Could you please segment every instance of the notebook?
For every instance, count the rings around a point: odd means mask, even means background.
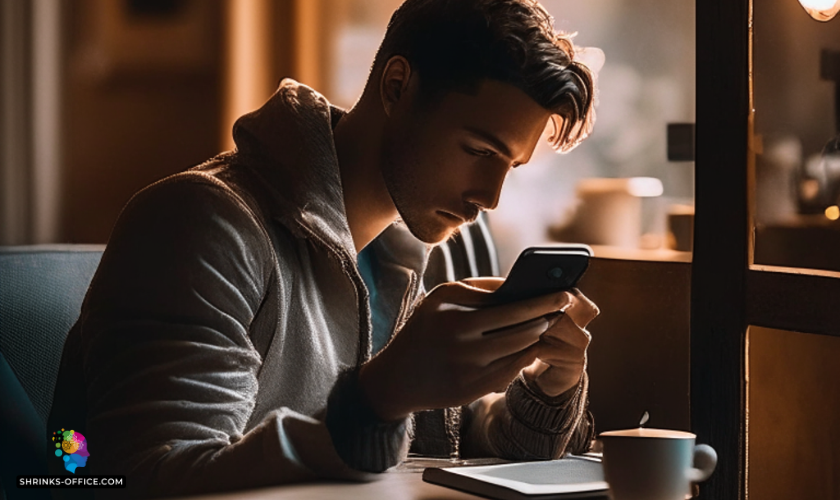
[[[608,486],[604,479],[603,471],[600,459],[586,456],[569,456],[560,460],[548,461],[511,463],[494,465],[441,468],[426,468],[423,474],[423,481],[499,500],[563,500],[601,498],[606,499]]]

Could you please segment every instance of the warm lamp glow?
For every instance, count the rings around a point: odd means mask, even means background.
[[[840,0],[799,0],[800,3],[809,15],[816,20],[824,22],[831,20],[840,10]]]
[[[800,2],[805,8],[809,8],[819,10],[828,10],[835,6],[836,1],[832,0],[800,0]]]
[[[628,180],[629,193],[637,197],[657,197],[663,194],[664,189],[661,181],[657,178],[645,177],[635,177]]]
[[[840,219],[840,207],[835,205],[829,207],[825,209],[825,215],[828,219],[833,221]]]

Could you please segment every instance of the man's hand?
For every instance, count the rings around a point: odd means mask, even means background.
[[[490,290],[502,284],[500,279],[480,279],[467,282],[445,283],[435,288],[414,311],[410,319],[384,350],[361,368],[360,384],[375,412],[383,420],[398,420],[417,410],[456,406],[468,403],[490,392],[504,390],[522,369],[533,364],[539,355],[559,359],[559,350],[547,342],[540,342],[540,338],[552,324],[545,316],[572,306],[576,296],[565,291],[531,299],[490,307]],[[551,335],[562,338],[559,329]]]
[[[542,335],[537,360],[523,371],[527,380],[536,382],[537,387],[548,396],[557,396],[576,386],[586,366],[587,349],[592,337],[585,328],[600,312],[597,306],[577,289],[573,289],[568,293],[570,304],[546,332]]]
[[[576,386],[586,366],[587,349],[592,337],[585,329],[591,321],[599,315],[599,308],[576,288],[567,292],[567,305],[557,312],[549,316],[550,324],[548,330],[541,335],[537,359],[523,371],[528,381],[535,381],[540,390],[548,396],[557,396]],[[498,278],[469,278],[463,281],[470,285],[490,291],[495,291],[505,280]]]

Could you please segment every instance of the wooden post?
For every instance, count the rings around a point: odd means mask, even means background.
[[[745,450],[744,427],[745,392],[745,298],[748,263],[748,173],[747,164],[749,97],[748,79],[750,27],[750,0],[703,0],[696,3],[697,37],[696,211],[692,282],[691,327],[691,422],[699,442],[711,444],[720,456],[717,469],[709,481],[701,485],[701,498],[720,500],[737,500],[745,497]]]

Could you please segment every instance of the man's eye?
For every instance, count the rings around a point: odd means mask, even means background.
[[[476,156],[489,157],[495,155],[495,152],[490,150],[485,149],[481,149],[466,147],[467,152],[471,154]]]

